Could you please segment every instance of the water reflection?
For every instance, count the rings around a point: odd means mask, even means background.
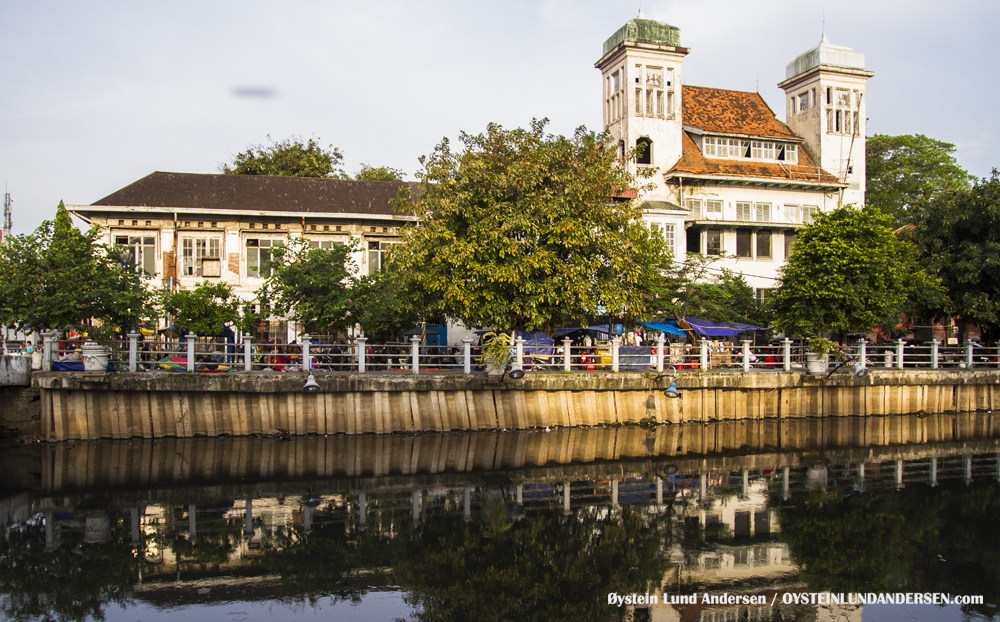
[[[10,619],[80,620],[153,607],[190,610],[230,601],[268,601],[275,607],[326,607],[336,602],[371,603],[370,595],[400,589],[415,620],[607,619],[762,620],[815,620],[817,605],[656,605],[620,608],[607,605],[608,592],[651,594],[735,593],[772,595],[789,591],[934,592],[984,595],[986,604],[965,606],[967,612],[993,616],[1000,598],[1000,568],[993,553],[1000,548],[994,518],[1000,510],[1000,442],[989,413],[851,420],[835,426],[822,421],[651,428],[616,428],[529,433],[314,439],[199,439],[65,444],[6,452],[0,463],[21,465],[9,487],[23,490],[0,501],[0,613]],[[862,606],[827,607],[826,613],[862,619]]]

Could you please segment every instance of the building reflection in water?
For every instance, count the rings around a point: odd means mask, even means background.
[[[997,436],[989,413],[950,416],[718,424],[653,428],[610,428],[559,430],[552,433],[479,434],[381,438],[297,439],[198,439],[64,444],[37,448],[39,471],[30,489],[0,501],[0,523],[8,558],[24,533],[36,533],[45,550],[39,559],[68,550],[98,550],[92,562],[119,569],[114,590],[96,591],[94,598],[109,603],[119,597],[166,606],[230,599],[308,598],[311,589],[353,600],[372,590],[401,589],[413,592],[415,612],[437,603],[419,595],[435,591],[433,572],[419,562],[442,552],[418,547],[452,538],[470,555],[487,550],[526,524],[550,524],[583,540],[596,533],[607,539],[618,524],[645,529],[644,552],[632,560],[600,557],[601,537],[577,553],[610,570],[605,583],[590,585],[588,612],[613,618],[619,614],[593,589],[618,590],[637,567],[654,573],[644,579],[650,594],[734,593],[772,597],[776,592],[813,591],[791,546],[803,532],[799,499],[840,499],[886,488],[898,496],[924,485],[929,491],[959,483],[966,488],[1000,479]],[[733,620],[862,619],[860,606],[660,605],[627,608],[634,620]],[[795,535],[783,535],[783,515],[794,521]],[[462,595],[444,591],[436,597],[460,601]],[[512,546],[547,546],[523,541]]]

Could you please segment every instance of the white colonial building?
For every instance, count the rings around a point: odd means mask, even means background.
[[[127,245],[132,251],[131,261],[142,270],[152,287],[174,291],[192,289],[201,282],[224,282],[243,300],[253,301],[270,272],[272,250],[291,238],[304,237],[316,248],[330,248],[335,244],[358,243],[352,258],[360,275],[380,272],[387,247],[399,241],[402,226],[417,219],[410,213],[396,213],[392,203],[404,185],[415,191],[417,184],[407,183],[285,177],[155,172],[89,205],[67,205],[72,214],[101,229],[104,243]],[[289,327],[275,320],[267,331],[269,336],[294,339],[300,327]]]
[[[824,34],[819,45],[796,58],[786,68],[787,79],[778,86],[786,92],[788,122],[779,121],[759,93],[683,85],[683,60],[690,50],[681,46],[679,28],[643,18],[641,13],[604,42],[603,55],[595,66],[603,72],[603,122],[623,154],[637,146],[642,151],[636,162],[627,163],[634,174],[644,167],[654,167],[653,189],[641,195],[645,220],[664,234],[679,259],[690,251],[721,256],[714,269],[727,268],[741,274],[763,296],[773,285],[794,241],[797,229],[811,221],[813,214],[849,204],[863,205],[865,188],[865,83],[874,73],[865,70],[863,54],[828,42]]]

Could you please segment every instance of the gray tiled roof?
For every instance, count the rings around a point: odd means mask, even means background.
[[[408,186],[413,194],[417,195],[419,184],[411,182],[380,182],[292,177],[155,172],[95,202],[92,206],[112,206],[215,209],[258,211],[371,214],[390,215],[394,213],[391,200],[396,198],[401,186]]]

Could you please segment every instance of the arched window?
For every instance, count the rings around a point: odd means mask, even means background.
[[[636,160],[638,164],[644,164],[648,165],[652,163],[652,155],[653,143],[648,137],[641,137],[636,142],[636,146],[639,152]]]

